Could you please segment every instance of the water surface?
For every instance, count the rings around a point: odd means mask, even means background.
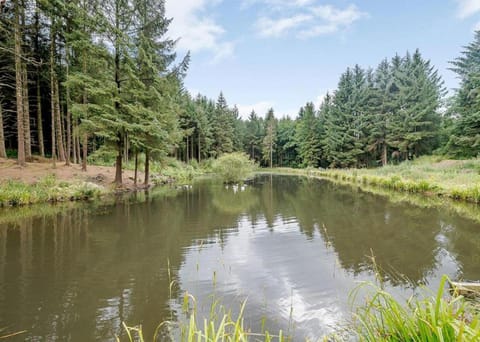
[[[422,284],[435,289],[443,273],[455,279],[480,279],[480,227],[478,223],[451,213],[443,207],[423,208],[404,203],[393,203],[386,198],[325,181],[300,177],[263,175],[245,186],[228,186],[206,180],[178,190],[164,188],[147,194],[139,194],[111,205],[94,204],[78,205],[71,209],[37,215],[7,223],[0,219],[0,330],[0,335],[21,330],[28,331],[12,340],[112,341],[122,333],[121,323],[142,324],[148,337],[159,323],[165,319],[185,320],[180,307],[182,294],[187,291],[196,297],[199,314],[208,313],[212,301],[218,301],[237,312],[242,302],[246,300],[246,323],[258,330],[264,317],[269,331],[281,329],[291,334],[296,340],[331,333],[350,318],[348,294],[361,280],[373,280],[372,254],[388,288],[401,296],[410,294]],[[172,279],[175,284],[169,292]]]

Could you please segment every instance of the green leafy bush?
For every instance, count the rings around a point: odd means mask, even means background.
[[[229,183],[233,183],[242,181],[246,179],[255,169],[255,165],[253,161],[251,161],[247,155],[243,153],[236,152],[236,153],[227,154],[223,155],[219,158],[213,163],[213,172],[217,174],[224,182]]]

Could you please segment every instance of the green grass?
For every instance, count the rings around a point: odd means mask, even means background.
[[[372,297],[367,300],[366,304],[357,309],[355,316],[355,327],[354,331],[360,341],[372,342],[377,341],[391,342],[396,341],[427,341],[431,342],[456,341],[480,341],[480,316],[476,308],[468,301],[461,296],[453,297],[445,296],[444,291],[448,278],[444,275],[436,294],[426,295],[420,298],[412,297],[404,303],[398,301],[390,294],[377,286],[370,284],[361,285],[357,290],[352,293],[353,297],[357,296],[362,288],[366,286],[372,289]]]
[[[462,160],[442,160],[432,157],[423,157],[412,161],[407,161],[397,165],[389,165],[384,167],[372,169],[351,169],[333,170],[307,169],[303,170],[283,169],[278,170],[285,172],[330,178],[342,182],[379,187],[407,193],[416,193],[439,196],[474,203],[480,203],[480,159]]]
[[[10,180],[0,183],[0,207],[17,206],[23,206],[32,204],[49,202],[53,203],[58,202],[80,200],[85,200],[97,198],[103,193],[103,189],[94,184],[85,182],[76,182],[72,183],[64,182],[59,182],[54,175],[47,175],[35,184],[28,184],[20,181]]]

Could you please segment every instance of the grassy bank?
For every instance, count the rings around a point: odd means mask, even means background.
[[[110,162],[98,162],[88,166],[87,172],[82,172],[80,165],[65,166],[63,163],[54,168],[47,162],[28,163],[26,168],[19,168],[15,161],[7,159],[0,159],[0,207],[14,207],[42,203],[53,203],[96,199],[104,195],[113,194],[118,191],[112,182],[116,171]],[[206,162],[201,165],[194,163],[188,165],[173,159],[166,159],[164,163],[152,162],[150,181],[150,185],[160,185],[173,183],[182,184],[188,183],[209,171],[211,162]],[[127,163],[123,173],[124,189],[135,190],[133,164]],[[143,187],[143,173],[138,172],[138,185]]]
[[[416,160],[374,169],[344,169],[340,170],[310,169],[297,169],[279,168],[274,170],[277,172],[322,177],[362,186],[371,186],[409,193],[415,193],[448,198],[480,204],[480,159],[461,160],[441,160],[430,157],[424,157]]]
[[[70,182],[57,180],[52,174],[44,177],[35,183],[29,184],[22,181],[10,180],[0,183],[0,207],[13,206],[20,206],[48,202],[52,203],[68,201],[83,200],[87,200],[97,198],[106,192],[105,189],[93,183],[77,181]]]

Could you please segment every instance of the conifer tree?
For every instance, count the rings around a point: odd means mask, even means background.
[[[274,152],[276,147],[277,127],[277,120],[275,119],[273,107],[267,113],[265,120],[265,136],[263,140],[262,151],[264,161],[268,164],[271,169],[273,166]]]
[[[299,157],[300,158],[302,167],[315,167],[319,164],[321,153],[320,141],[322,133],[321,132],[320,123],[316,113],[315,107],[313,103],[310,102],[300,109],[295,132],[295,140]]]
[[[480,137],[480,72],[479,68],[480,62],[480,31],[476,31],[472,42],[464,48],[460,56],[451,62],[452,66],[451,70],[457,74],[460,81],[460,87],[456,92],[452,109],[454,115],[459,117],[454,122],[454,126],[453,131],[447,146],[447,151],[452,155],[464,157],[475,157],[479,155]]]

